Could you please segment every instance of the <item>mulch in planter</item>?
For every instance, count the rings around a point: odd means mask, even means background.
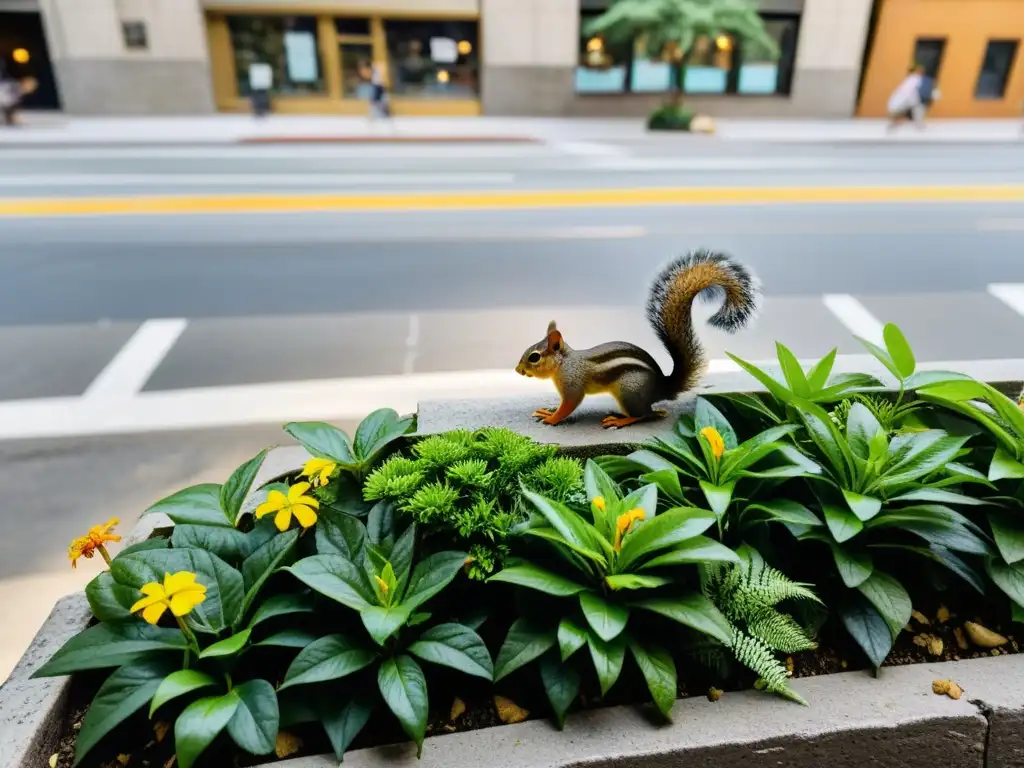
[[[884,666],[978,658],[1017,653],[1020,647],[1003,605],[980,600],[975,593],[947,593],[917,607],[926,624],[914,617],[900,636]],[[425,750],[430,750],[429,736],[467,731],[501,725],[492,695],[504,695],[529,712],[528,719],[548,719],[550,714],[536,668],[532,664],[495,685],[436,667],[428,668],[431,703],[431,713]],[[153,725],[142,711],[108,736],[82,764],[83,768],[174,768],[173,732],[167,732],[159,742]],[[819,649],[791,656],[794,678],[866,669],[870,666],[838,621],[832,619],[821,629]],[[584,676],[580,698],[573,710],[643,702],[653,721],[658,720],[643,682],[629,660],[620,679],[607,697],[601,700],[596,676]],[[60,768],[72,768],[76,737],[89,703],[106,674],[102,672],[75,676],[56,765]],[[694,661],[688,664],[678,657],[679,698],[706,697],[711,686],[728,693],[753,687],[753,676],[744,670],[725,680]],[[351,750],[406,741],[396,721],[381,701],[367,728],[361,733]],[[235,766],[239,768],[276,762],[275,755],[261,758],[241,753],[222,735],[200,760],[198,766]],[[971,620],[1007,637],[1010,642],[998,649],[959,646],[955,631]],[[300,748],[290,758],[332,751],[319,724],[303,724],[282,729],[302,740]],[[453,721],[449,718],[454,697],[458,696],[466,705],[465,712]],[[941,654],[935,642],[930,650],[914,638],[927,634],[942,641]],[[942,604],[949,606],[949,618],[943,623],[936,619]],[[489,634],[502,635],[507,628],[497,625]]]

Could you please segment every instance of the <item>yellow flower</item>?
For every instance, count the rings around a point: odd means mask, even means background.
[[[614,551],[620,551],[623,537],[631,528],[635,522],[644,520],[646,515],[644,510],[640,508],[634,508],[619,516],[616,523],[616,534],[614,546]]]
[[[725,443],[720,433],[713,427],[706,427],[699,432],[708,442],[713,454],[717,458],[721,458],[725,451]]]
[[[293,514],[303,528],[309,528],[317,522],[317,515],[315,511],[319,507],[319,503],[316,499],[304,495],[311,487],[310,483],[302,482],[289,487],[287,495],[277,490],[271,490],[266,501],[258,506],[255,511],[256,518],[260,519],[269,514],[275,514],[274,522],[279,531],[285,532],[290,526]]]
[[[314,486],[322,486],[327,484],[331,476],[337,467],[336,463],[330,459],[318,458],[313,458],[306,462],[300,475],[308,476]]]
[[[389,587],[386,581],[379,576],[375,575],[374,577],[382,592],[386,595],[389,591]]]
[[[593,504],[597,509],[599,511],[604,512],[606,508],[606,503],[604,497],[598,496],[593,499]]]
[[[172,574],[165,573],[164,583],[152,582],[143,585],[140,591],[145,596],[134,604],[129,611],[133,613],[141,611],[143,619],[153,625],[157,624],[166,610],[170,608],[173,615],[178,618],[185,616],[206,599],[206,586],[196,582],[196,573],[182,571]]]
[[[71,562],[72,568],[76,568],[76,562],[81,556],[91,560],[97,550],[109,565],[110,559],[104,545],[108,542],[119,542],[122,538],[111,533],[112,529],[120,522],[117,517],[109,519],[105,524],[92,527],[85,536],[74,539],[68,549],[68,556]]]

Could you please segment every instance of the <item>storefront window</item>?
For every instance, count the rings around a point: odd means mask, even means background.
[[[340,53],[342,72],[342,88],[344,97],[353,98],[368,99],[372,93],[371,78],[372,73],[371,69],[373,57],[372,45],[368,43],[352,44],[346,43],[341,46]]]
[[[976,85],[975,94],[975,99],[1000,100],[1004,98],[1010,73],[1017,53],[1018,41],[1012,40],[990,40],[987,45],[986,50]]]
[[[732,37],[724,34],[714,38],[702,37],[697,39],[687,59],[683,89],[686,94],[717,94],[726,93],[728,86],[729,74],[733,67],[734,59],[735,42]]]
[[[674,55],[672,50],[662,52],[660,56],[652,58],[646,48],[646,41],[642,38],[638,38],[633,49],[633,59],[630,74],[630,89],[636,93],[661,93],[670,90],[673,84],[674,70],[678,65],[679,57]]]
[[[789,94],[796,48],[797,16],[788,17],[769,17],[765,19],[766,31],[779,47],[779,59],[774,59],[765,47],[754,42],[746,41],[741,45],[739,74],[737,88],[739,94]]]
[[[317,42],[316,18],[311,16],[228,16],[228,22],[234,54],[239,95],[246,96],[250,95],[249,72],[251,65],[261,63],[269,64],[273,72],[272,94],[287,94],[321,93],[325,91],[322,62]]]
[[[479,93],[478,23],[474,21],[410,21],[384,20],[390,67],[390,87],[394,95],[406,98],[445,99],[476,99]]]
[[[575,90],[580,93],[618,93],[627,90],[627,77],[632,52],[628,49],[618,48],[609,44],[600,36],[581,36],[579,44],[579,57],[575,75]],[[585,29],[588,22],[601,12],[583,12],[581,20],[581,29]]]

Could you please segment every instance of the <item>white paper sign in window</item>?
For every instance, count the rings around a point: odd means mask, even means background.
[[[435,37],[430,39],[430,47],[431,59],[437,63],[449,64],[457,62],[458,57],[458,50],[457,43],[454,39],[445,37]]]
[[[288,72],[290,80],[297,83],[306,83],[318,81],[318,66],[315,39],[313,33],[301,31],[287,31],[284,36],[284,41]]]

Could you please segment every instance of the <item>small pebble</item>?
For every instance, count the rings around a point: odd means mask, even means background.
[[[712,702],[716,702],[723,696],[723,691],[717,688],[711,687],[708,691],[707,696],[708,700]]]

